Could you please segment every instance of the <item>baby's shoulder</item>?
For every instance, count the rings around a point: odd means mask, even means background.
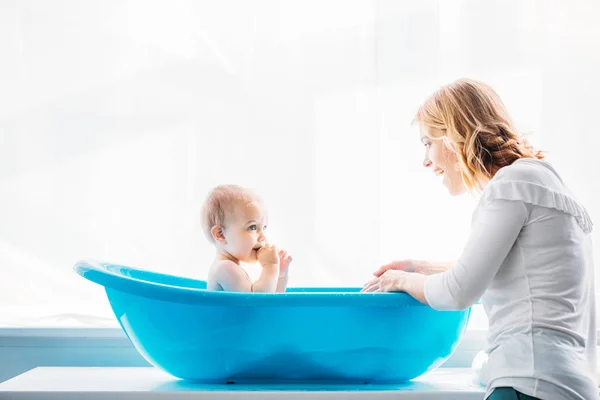
[[[228,260],[219,260],[214,262],[209,273],[214,279],[218,280],[234,278],[235,279],[250,279],[250,277],[244,268],[238,264],[232,261]]]
[[[228,274],[234,272],[238,272],[236,271],[241,267],[234,262],[230,260],[215,260],[211,266],[210,270],[213,274],[222,273]]]
[[[215,260],[211,265],[208,272],[207,283],[207,288],[210,290],[223,290],[220,282],[230,280],[231,278],[236,276],[239,272],[237,271],[240,267],[232,261],[228,260]]]

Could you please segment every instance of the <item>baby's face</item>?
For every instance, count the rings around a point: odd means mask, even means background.
[[[262,205],[257,202],[248,203],[243,201],[239,201],[233,205],[230,215],[228,215],[224,232],[226,243],[223,247],[226,251],[240,261],[249,263],[257,261],[257,250],[265,243],[266,216],[264,211]]]

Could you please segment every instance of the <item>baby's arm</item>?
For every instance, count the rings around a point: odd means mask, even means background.
[[[286,276],[284,277],[279,277],[277,284],[276,291],[277,292],[286,292],[286,290],[288,282],[288,277]]]
[[[252,289],[253,292],[257,292],[272,293],[276,291],[278,278],[279,274],[279,264],[271,264],[269,265],[263,265],[260,277],[254,282]]]
[[[258,280],[254,283],[253,292],[265,292],[272,293],[278,291],[279,286],[280,268],[280,261],[279,254],[276,247],[273,245],[267,243],[259,249],[257,254],[257,258],[262,268],[261,275]]]
[[[293,258],[284,250],[280,250],[278,254],[280,262],[280,269],[279,278],[277,284],[276,292],[285,292],[287,287],[288,281],[288,274],[289,266]]]

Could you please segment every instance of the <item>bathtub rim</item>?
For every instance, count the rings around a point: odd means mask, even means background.
[[[405,293],[358,293],[359,288],[329,288],[325,287],[291,288],[293,290],[283,293],[255,293],[210,291],[205,289],[173,285],[144,280],[125,275],[127,271],[141,272],[149,275],[199,284],[206,284],[201,280],[156,272],[107,262],[86,259],[78,261],[73,267],[76,273],[87,279],[108,289],[114,290],[148,298],[178,303],[218,306],[237,306],[254,307],[258,306],[313,307],[396,307],[400,308],[411,307],[430,307],[422,303]],[[468,312],[468,309],[454,312]],[[307,289],[308,293],[302,291]]]

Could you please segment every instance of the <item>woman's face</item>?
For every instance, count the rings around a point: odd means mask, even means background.
[[[420,130],[421,140],[426,149],[423,165],[428,168],[430,167],[435,175],[443,177],[442,182],[453,196],[463,194],[466,190],[460,171],[456,154],[448,147],[442,138],[443,134],[440,130],[420,124]]]

